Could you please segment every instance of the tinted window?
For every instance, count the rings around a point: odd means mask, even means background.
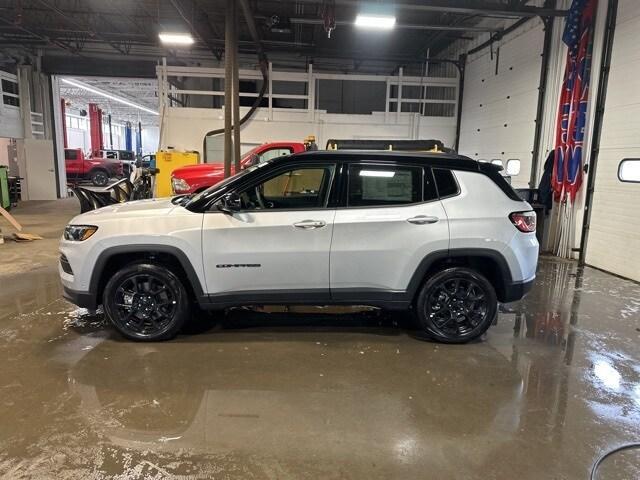
[[[78,158],[78,151],[76,150],[65,150],[65,159],[68,160],[77,160]]]
[[[133,152],[124,150],[121,150],[120,153],[120,159],[123,160],[134,160],[134,156]]]
[[[453,174],[450,170],[440,169],[434,169],[433,171],[438,191],[440,197],[445,197],[457,194],[458,192],[458,186]]]
[[[335,167],[332,165],[324,167],[299,167],[282,172],[271,178],[256,185],[251,186],[240,193],[243,209],[248,210],[289,209],[297,209],[320,208],[326,206],[333,171]]]
[[[423,197],[424,201],[429,201],[437,199],[438,195],[433,176],[431,169],[425,169],[424,184],[424,193]]]
[[[422,202],[422,197],[423,171],[421,167],[400,166],[392,165],[368,165],[350,165],[349,170],[348,201],[348,206],[368,206],[399,205]]]

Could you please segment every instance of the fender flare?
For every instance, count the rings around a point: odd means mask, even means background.
[[[184,252],[177,247],[168,245],[146,244],[136,244],[134,245],[128,245],[116,246],[107,248],[100,253],[95,263],[89,284],[89,290],[91,294],[95,295],[96,301],[98,296],[98,288],[108,261],[115,255],[124,254],[146,253],[157,252],[171,255],[177,259],[187,276],[188,280],[199,303],[207,302],[208,298],[204,291],[202,284],[193,267],[192,263]]]
[[[455,249],[441,250],[429,253],[420,263],[412,276],[406,291],[408,298],[413,299],[417,293],[428,271],[432,266],[437,261],[462,257],[473,258],[485,258],[493,260],[497,265],[505,288],[513,283],[511,272],[509,268],[508,263],[504,256],[496,250],[479,248],[459,248]]]

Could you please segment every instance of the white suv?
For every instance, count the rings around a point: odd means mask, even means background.
[[[315,151],[278,158],[249,168],[195,196],[147,200],[109,206],[75,217],[67,227],[60,245],[60,273],[67,300],[92,310],[102,303],[107,317],[125,337],[135,340],[163,340],[175,336],[189,317],[193,304],[205,309],[222,309],[233,306],[274,304],[365,305],[397,310],[414,309],[420,327],[435,340],[451,343],[464,343],[484,333],[497,315],[497,301],[508,302],[522,298],[534,282],[538,253],[534,211],[520,199],[499,173],[500,168],[455,155],[351,151]]]

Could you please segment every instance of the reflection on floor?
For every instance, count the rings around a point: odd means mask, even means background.
[[[342,315],[233,312],[221,319],[202,315],[175,341],[159,344],[139,344],[123,341],[98,316],[89,316],[60,299],[54,269],[22,275],[11,299],[0,291],[0,326],[2,427],[0,431],[0,478],[171,478],[182,475],[198,478],[286,478],[585,479],[595,458],[608,449],[640,438],[640,286],[593,269],[578,269],[574,263],[545,258],[541,261],[536,287],[524,301],[503,306],[497,322],[482,341],[462,346],[445,346],[419,340],[404,317],[368,312]],[[603,478],[640,478],[640,454],[629,452],[603,464]]]

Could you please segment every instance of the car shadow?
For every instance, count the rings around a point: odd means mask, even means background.
[[[411,314],[404,312],[395,312],[375,310],[357,311],[346,313],[330,313],[319,307],[317,312],[309,311],[287,311],[285,306],[283,311],[258,311],[248,308],[236,308],[221,312],[195,311],[178,336],[174,341],[200,341],[209,334],[209,339],[224,341],[230,339],[227,335],[235,332],[250,333],[265,333],[282,334],[283,341],[291,339],[285,333],[333,332],[340,333],[356,333],[388,337],[407,335],[424,342],[431,339],[418,329]],[[102,311],[98,310],[95,314],[84,313],[67,322],[66,327],[82,335],[108,332],[110,340],[129,342],[114,331]],[[225,339],[215,337],[219,333],[225,333]],[[274,335],[271,340],[278,341],[278,336]]]

